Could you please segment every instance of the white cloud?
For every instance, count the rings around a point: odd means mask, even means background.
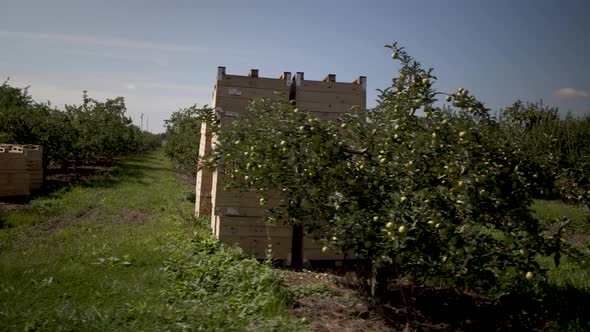
[[[127,83],[123,85],[125,86],[124,87],[129,90],[135,90],[136,88],[135,84],[131,83]]]
[[[575,88],[562,88],[560,89],[555,91],[554,94],[556,97],[566,99],[586,98],[590,98],[590,93],[586,91],[574,89]]]
[[[197,47],[185,45],[145,41],[141,40],[91,36],[85,35],[79,35],[59,33],[43,32],[34,32],[14,31],[0,30],[0,36],[22,39],[27,39],[42,40],[54,42],[63,42],[80,45],[99,46],[101,47],[140,50],[150,50],[176,52],[203,52],[212,53],[227,52],[226,48]],[[242,49],[239,54],[246,53]],[[166,60],[161,60],[167,64]],[[236,49],[231,51],[235,53]]]
[[[136,63],[140,61],[160,66],[165,67],[169,66],[170,62],[165,58],[148,53],[140,54],[126,55],[116,51],[111,52],[97,51],[89,51],[77,49],[63,49],[62,52],[69,55],[99,58],[119,60],[122,60],[131,62]]]

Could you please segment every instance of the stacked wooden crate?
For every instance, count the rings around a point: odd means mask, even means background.
[[[29,184],[29,176],[27,172],[27,167],[25,153],[23,147],[8,145],[2,145],[0,148],[0,196],[18,196],[27,195],[30,193]]]
[[[38,145],[25,145],[23,147],[25,152],[27,172],[29,176],[29,188],[31,193],[38,192],[42,187],[44,179],[43,170],[43,150],[42,146]]]
[[[296,94],[295,98],[297,107],[313,113],[323,120],[335,120],[341,117],[345,113],[350,111],[352,107],[357,107],[363,112],[366,108],[366,78],[362,76],[358,78],[352,83],[336,82],[336,75],[330,74],[322,81],[304,80],[304,73],[298,72],[294,78],[296,87],[295,88]]]
[[[42,146],[37,145],[0,144],[0,148],[2,152],[0,155],[0,196],[19,196],[26,195],[37,192],[42,188],[43,182],[43,153]]]
[[[266,78],[258,77],[258,70],[251,70],[249,76],[227,75],[224,67],[219,67],[217,81],[214,88],[212,105],[220,118],[221,126],[231,123],[240,113],[244,112],[251,100],[258,97],[293,102],[300,108],[313,113],[322,119],[334,120],[353,107],[365,110],[366,88],[364,76],[351,83],[335,82],[335,75],[330,75],[323,81],[305,81],[302,73],[298,73],[292,81],[290,73],[285,72],[278,78]],[[274,259],[290,260],[293,232],[291,226],[268,224],[264,220],[267,209],[280,203],[282,196],[273,194],[266,204],[262,206],[256,194],[252,192],[234,192],[224,191],[219,184],[222,180],[223,173],[219,171],[212,172],[198,171],[196,183],[196,197],[195,212],[197,216],[211,215],[211,226],[213,234],[226,243],[237,244],[246,252],[262,259],[271,254]],[[320,244],[310,239],[304,239],[303,254],[305,260],[323,260],[342,259],[341,255],[322,253]],[[215,146],[216,138],[212,136],[205,122],[201,129],[200,157],[207,155]]]

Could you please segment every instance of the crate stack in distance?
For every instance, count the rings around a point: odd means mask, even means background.
[[[224,67],[219,67],[217,81],[214,88],[212,106],[220,119],[221,127],[230,123],[242,113],[253,98],[259,97],[282,101],[292,101],[302,110],[312,112],[322,119],[334,120],[355,106],[365,111],[366,89],[366,80],[362,77],[351,83],[335,82],[335,75],[330,75],[322,81],[305,81],[302,73],[298,73],[292,80],[290,72],[285,72],[278,78],[270,78],[258,77],[258,70],[251,70],[249,76],[227,75]],[[247,253],[262,259],[267,257],[267,249],[271,248],[272,258],[289,261],[291,256],[292,230],[290,226],[265,223],[264,217],[268,209],[280,203],[283,198],[277,194],[271,194],[265,205],[261,206],[259,199],[254,192],[244,192],[224,191],[220,185],[223,175],[221,171],[210,172],[203,170],[197,173],[195,213],[198,217],[211,215],[211,226],[213,234],[226,243],[237,244]],[[304,260],[323,260],[342,259],[340,255],[322,253],[320,244],[310,239],[304,239]],[[199,153],[201,158],[210,152],[215,146],[216,140],[212,135],[204,122],[201,129],[201,139]]]
[[[0,144],[0,182],[0,196],[22,196],[37,192],[42,188],[44,176],[43,175],[43,148],[39,145]]]
[[[27,171],[29,178],[29,188],[31,193],[34,193],[38,191],[42,188],[44,178],[43,173],[43,150],[42,146],[38,145],[24,145],[23,147],[25,152]]]
[[[30,194],[29,183],[29,178],[27,170],[26,160],[24,150],[22,147],[10,145],[2,145],[0,148],[0,196],[21,196]]]

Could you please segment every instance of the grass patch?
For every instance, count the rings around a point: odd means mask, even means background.
[[[535,216],[548,225],[554,224],[556,220],[566,218],[570,220],[570,224],[569,226],[573,231],[577,232],[590,234],[590,211],[581,206],[574,206],[558,201],[535,200],[532,206]]]
[[[206,223],[192,218],[193,204],[185,199],[185,189],[180,183],[161,150],[141,158],[125,159],[109,173],[97,176],[82,184],[64,188],[48,196],[33,200],[24,209],[0,211],[0,303],[0,330],[196,330],[298,330],[296,322],[287,314],[281,276],[271,268],[246,258],[238,251],[224,246],[210,236]]]

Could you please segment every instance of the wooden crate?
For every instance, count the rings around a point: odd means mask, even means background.
[[[30,187],[29,176],[26,167],[26,160],[23,148],[12,146],[4,146],[0,148],[0,196],[15,196],[28,195],[30,192],[29,185]]]
[[[43,170],[43,150],[42,146],[36,145],[0,144],[0,171],[4,171],[1,176],[2,188],[0,188],[0,196],[7,196],[27,195],[32,192],[40,190],[43,184],[44,177]]]
[[[23,146],[26,158],[27,172],[29,175],[29,188],[31,192],[35,192],[40,190],[43,185],[44,176],[43,171],[43,150],[42,146],[38,145],[25,145]]]
[[[303,73],[299,73],[291,80],[291,73],[283,73],[280,78],[266,78],[258,77],[258,71],[252,69],[249,76],[225,75],[225,67],[219,67],[217,81],[214,87],[212,106],[216,111],[222,127],[229,124],[245,111],[253,98],[266,98],[287,101],[294,99],[297,107],[315,114],[322,120],[336,120],[354,107],[364,111],[366,107],[366,81],[363,76],[351,83],[335,82],[335,75],[330,75],[323,81],[308,81],[303,79]],[[246,252],[260,259],[266,258],[269,247],[274,259],[291,260],[292,228],[288,226],[267,224],[264,220],[268,209],[282,203],[283,198],[275,192],[264,205],[260,205],[259,197],[253,192],[226,192],[219,186],[221,174],[219,171],[212,172],[200,171],[197,175],[197,197],[194,211],[199,216],[204,216],[211,211],[211,227],[213,234],[228,244],[237,244]],[[330,252],[324,253],[319,242],[310,238],[304,238],[304,260],[334,260],[343,259],[343,255]],[[199,150],[200,157],[204,156],[214,148],[216,140],[204,123],[201,129],[201,140]]]

